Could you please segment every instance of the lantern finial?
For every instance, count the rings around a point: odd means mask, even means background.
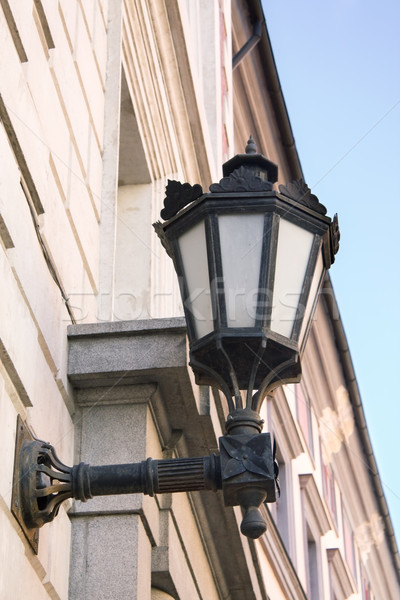
[[[245,149],[245,153],[248,154],[255,154],[257,153],[257,149],[256,145],[252,136],[252,134],[251,133]]]

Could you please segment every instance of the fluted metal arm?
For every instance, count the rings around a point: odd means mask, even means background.
[[[170,493],[183,491],[216,490],[221,488],[221,479],[218,458],[214,454],[208,457],[154,460],[150,458],[139,463],[135,463],[101,466],[91,466],[82,462],[72,468],[72,497],[81,501],[85,501],[95,496],[134,493],[143,493],[151,496],[161,493]]]
[[[214,454],[207,457],[154,460],[150,458],[138,463],[97,466],[92,466],[83,462],[72,467],[65,466],[58,458],[53,447],[43,442],[37,440],[23,443],[20,455],[20,499],[24,521],[29,528],[40,527],[54,519],[62,502],[71,497],[84,502],[96,496],[141,493],[149,495],[186,491],[215,490],[222,488],[219,458]]]

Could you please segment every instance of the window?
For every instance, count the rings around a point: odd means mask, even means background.
[[[311,600],[320,600],[319,587],[319,571],[318,548],[317,544],[308,525],[307,526],[307,569],[308,579],[307,583],[308,593],[308,598]]]
[[[309,400],[300,384],[295,385],[296,408],[297,414],[297,418],[308,446],[308,448],[313,458],[314,456],[313,431],[312,428],[312,419],[311,406]]]
[[[268,504],[268,509],[273,519],[281,539],[286,551],[293,561],[295,561],[296,552],[295,539],[293,534],[294,526],[293,495],[293,476],[291,462],[293,457],[290,446],[288,446],[286,437],[289,433],[281,429],[282,415],[276,413],[276,408],[277,404],[276,400],[269,396],[261,409],[261,415],[264,419],[266,424],[266,428],[273,433],[276,450],[276,455],[275,457],[279,467],[279,481],[280,495],[276,497],[276,502]]]
[[[288,503],[287,476],[287,471],[286,466],[282,458],[277,453],[277,459],[279,466],[279,477],[280,495],[277,499],[276,502],[270,505],[270,510],[275,522],[283,542],[287,551],[290,553],[289,544],[289,526]]]
[[[357,580],[356,571],[356,563],[355,554],[354,539],[353,532],[351,528],[350,523],[346,514],[343,510],[343,531],[344,545],[345,555],[346,561],[350,569],[355,581]]]
[[[335,492],[335,481],[333,472],[331,466],[324,463],[324,461],[322,458],[322,471],[323,489],[324,497],[329,507],[332,516],[336,525],[337,525],[337,510]]]
[[[363,568],[361,566],[361,594],[362,600],[374,600],[373,592],[372,591],[367,577],[365,572]]]

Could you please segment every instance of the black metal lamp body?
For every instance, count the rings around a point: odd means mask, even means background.
[[[272,189],[277,179],[277,167],[257,151],[251,137],[244,154],[235,156],[223,166],[223,179],[204,195],[201,187],[169,180],[162,217],[166,222],[153,224],[163,244],[173,261],[179,280],[190,345],[190,361],[197,383],[218,387],[225,395],[229,412],[226,424],[226,435],[219,439],[220,456],[153,461],[149,459],[140,463],[94,467],[84,464],[67,467],[58,460],[52,446],[33,438],[19,422],[14,475],[13,510],[33,547],[37,551],[36,528],[54,519],[62,502],[68,497],[85,501],[96,495],[102,495],[140,492],[151,495],[166,492],[222,489],[226,506],[241,505],[244,510],[241,532],[252,538],[259,537],[267,528],[258,508],[262,502],[274,502],[277,467],[269,433],[261,433],[263,422],[259,414],[262,401],[268,391],[281,384],[300,380],[301,373],[300,358],[304,348],[325,270],[333,263],[339,240],[338,220],[326,217],[326,211],[302,180],[280,187],[278,192]]]
[[[174,207],[183,208],[185,195],[191,198],[188,184],[168,183],[165,214],[170,217],[164,224],[154,224],[167,251],[173,259],[179,280],[190,344],[190,362],[198,383],[219,387],[226,397],[231,412],[243,407],[240,390],[247,390],[245,407],[257,412],[267,392],[278,385],[299,380],[301,373],[300,357],[304,348],[324,273],[334,260],[334,223],[325,215],[326,210],[302,181],[280,187],[280,193],[272,189],[277,175],[277,167],[260,154],[255,153],[249,140],[250,152],[233,158],[224,165],[224,178],[174,216]]]

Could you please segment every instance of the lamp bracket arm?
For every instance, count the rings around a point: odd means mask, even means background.
[[[14,492],[18,497],[17,503],[21,507],[23,520],[28,528],[40,527],[51,521],[57,516],[60,506],[65,499],[72,498],[84,502],[96,496],[136,493],[143,493],[151,496],[155,494],[203,490],[216,490],[221,488],[221,477],[218,457],[214,453],[206,457],[153,460],[152,458],[136,463],[98,466],[92,466],[83,462],[71,467],[64,465],[57,457],[53,446],[39,440],[23,442],[15,467],[18,475]]]
[[[84,502],[96,496],[141,493],[152,496],[156,494],[209,490],[213,491],[222,490],[225,506],[241,505],[245,512],[241,528],[242,533],[250,537],[258,537],[266,530],[266,524],[258,509],[261,502],[275,502],[275,473],[270,433],[259,434],[252,421],[256,416],[247,409],[240,409],[237,416],[233,413],[231,429],[238,431],[233,435],[222,436],[219,441],[219,456],[213,453],[207,456],[190,458],[149,459],[136,463],[93,466],[83,462],[71,467],[65,465],[58,459],[54,447],[47,443],[29,436],[26,426],[19,423],[18,429],[24,437],[17,436],[12,503],[13,512],[36,553],[38,546],[38,528],[54,520],[63,502],[70,498]]]

